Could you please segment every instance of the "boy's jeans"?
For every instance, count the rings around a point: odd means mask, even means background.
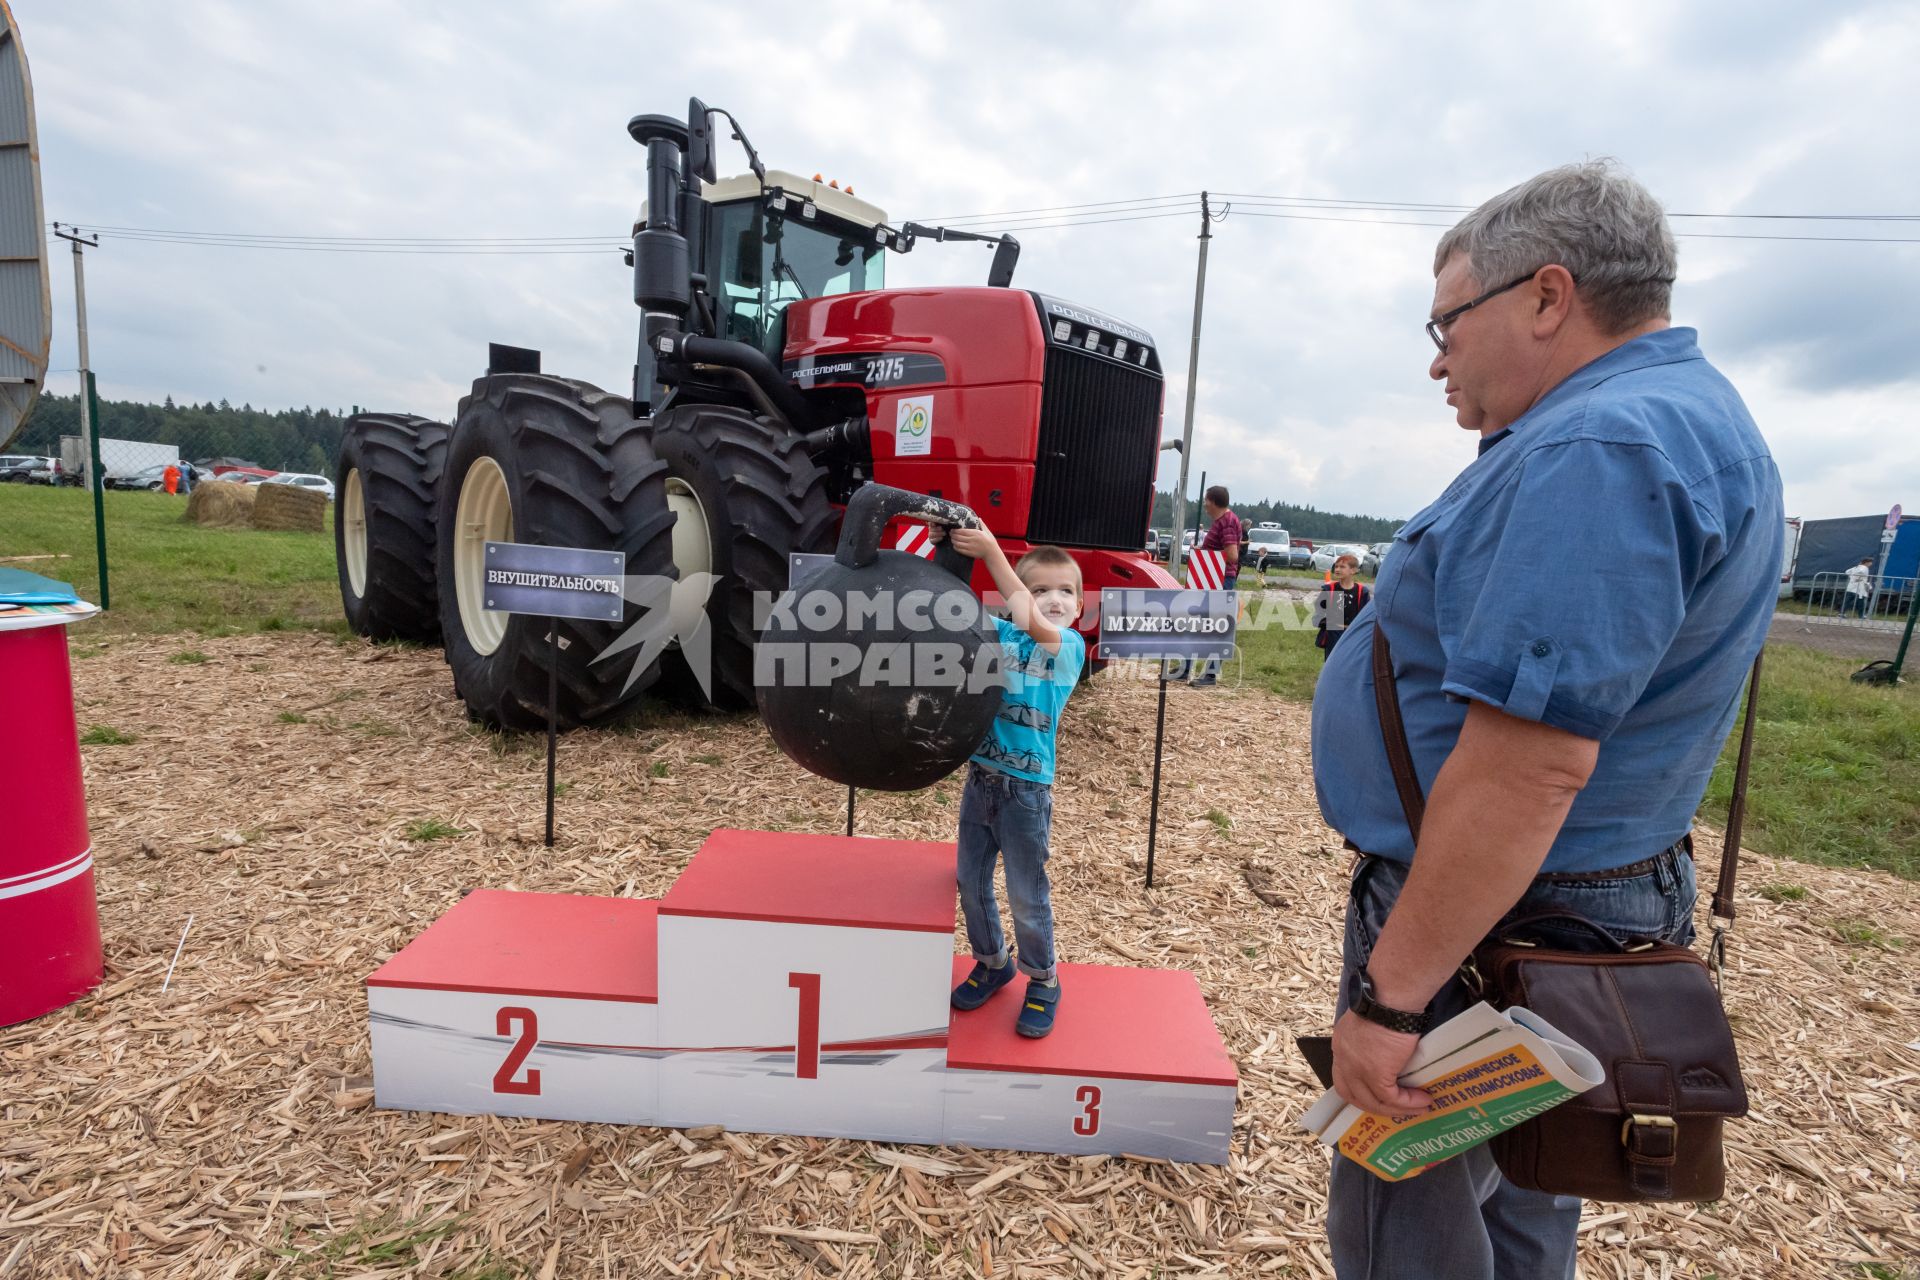
[[[1581,1200],[1517,1188],[1501,1176],[1486,1146],[1480,1146],[1400,1183],[1386,1183],[1345,1157],[1334,1156],[1326,1227],[1338,1280],[1397,1280],[1401,1277],[1445,1277],[1449,1280],[1543,1280],[1573,1277]],[[1641,865],[1589,876],[1537,879],[1501,923],[1547,909],[1582,915],[1620,938],[1651,936],[1684,945],[1692,941],[1696,890],[1689,843],[1683,842]],[[1351,990],[1405,882],[1407,864],[1364,856],[1354,873],[1347,913],[1337,1014],[1346,1012]],[[1466,1009],[1474,999],[1457,979],[1444,986],[1430,1007],[1437,1023]],[[1577,930],[1553,931],[1543,927],[1531,931],[1549,945],[1576,950],[1591,950],[1594,942]]]
[[[960,806],[957,843],[957,880],[969,944],[975,959],[997,969],[1007,962],[1008,954],[994,891],[995,861],[1004,856],[1008,895],[1013,917],[1019,971],[1045,983],[1055,979],[1054,932],[1046,865],[1052,810],[1052,787],[970,764]]]

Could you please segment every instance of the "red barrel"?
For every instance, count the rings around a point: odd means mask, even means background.
[[[6,779],[6,798],[0,805],[0,1027],[30,1019],[75,1001],[101,983],[103,960],[64,618],[0,619],[0,678],[7,692],[0,702],[0,778]]]

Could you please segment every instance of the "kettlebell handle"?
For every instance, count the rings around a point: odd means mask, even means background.
[[[882,532],[893,518],[905,515],[929,523],[954,527],[985,528],[984,524],[973,510],[962,504],[889,486],[869,483],[857,490],[847,505],[835,558],[837,563],[850,568],[857,568],[872,564],[878,556]]]

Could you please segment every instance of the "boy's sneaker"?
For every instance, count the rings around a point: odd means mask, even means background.
[[[1057,980],[1051,984],[1042,984],[1034,980],[1029,981],[1016,1024],[1016,1031],[1026,1038],[1042,1038],[1049,1034],[1053,1028],[1062,988]]]
[[[951,1004],[956,1010],[969,1011],[981,1007],[993,994],[1012,980],[1017,969],[1010,959],[1006,964],[996,970],[977,960],[968,976],[952,991]]]

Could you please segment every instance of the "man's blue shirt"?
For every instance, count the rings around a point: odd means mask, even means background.
[[[1746,676],[1771,623],[1783,545],[1783,492],[1771,454],[1735,389],[1701,355],[1692,328],[1669,328],[1630,341],[1570,375],[1471,462],[1440,498],[1399,529],[1373,596],[1322,670],[1312,709],[1313,763],[1320,808],[1328,823],[1365,851],[1408,861],[1414,853],[1380,735],[1371,677],[1373,629],[1381,626],[1391,642],[1399,698],[1421,787],[1427,793],[1457,739],[1470,699],[1601,742],[1594,774],[1576,799],[1542,869],[1551,873],[1603,870],[1648,858],[1686,834],[1733,721]]]
[[[1034,782],[1052,783],[1055,768],[1057,727],[1060,714],[1077,683],[1086,655],[1085,640],[1070,627],[1061,628],[1062,640],[1058,654],[1049,654],[1032,636],[1007,619],[994,618],[1007,682],[999,712],[972,760],[997,771]]]

